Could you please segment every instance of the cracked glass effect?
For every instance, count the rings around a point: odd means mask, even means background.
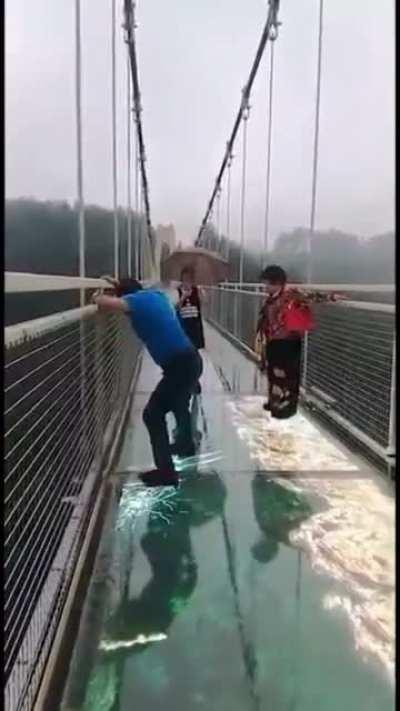
[[[147,490],[137,481],[136,472],[151,465],[151,453],[140,415],[158,372],[148,360],[144,360],[115,482],[114,495],[85,606],[62,705],[63,711],[113,711],[173,709],[184,711],[202,709],[224,711],[340,711],[388,711],[394,708],[393,662],[394,656],[394,625],[391,613],[394,591],[394,504],[391,492],[378,477],[300,413],[292,421],[274,423],[260,410],[263,399],[252,387],[251,366],[226,344],[217,342],[226,382],[239,367],[243,391],[227,393],[207,356],[202,384],[203,395],[195,400],[192,415],[200,449],[198,456],[180,463],[181,484],[177,490]],[[218,337],[213,333],[206,337],[215,346]],[[309,467],[313,451],[318,464]]]

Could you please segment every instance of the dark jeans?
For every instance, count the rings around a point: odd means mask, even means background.
[[[272,417],[280,419],[285,419],[293,416],[297,411],[300,383],[300,374],[302,343],[301,339],[284,339],[270,341],[267,347],[267,372],[269,387],[269,404]]]
[[[192,392],[202,373],[203,366],[201,357],[197,351],[189,351],[177,355],[163,370],[163,376],[150,398],[143,413],[143,420],[149,432],[155,464],[158,469],[174,469],[170,450],[170,446],[166,422],[166,416],[168,412],[173,412],[176,420],[179,437],[179,446],[185,449],[193,446],[189,406]]]

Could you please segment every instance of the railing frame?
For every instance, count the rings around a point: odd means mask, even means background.
[[[313,406],[322,412],[329,413],[329,417],[340,427],[345,427],[353,438],[366,447],[386,463],[389,470],[395,466],[396,450],[396,415],[395,411],[396,401],[396,356],[395,339],[393,335],[393,354],[391,366],[391,384],[388,443],[386,447],[375,441],[367,434],[337,413],[333,412],[330,406],[322,397],[318,396],[314,387],[308,387],[307,378],[307,371],[303,368],[302,375],[301,396],[304,402]],[[239,345],[252,357],[254,354],[248,346],[240,340],[238,324],[239,318],[238,303],[239,305],[240,294],[261,298],[263,292],[260,284],[244,284],[224,282],[217,286],[203,286],[211,292],[228,293],[233,294],[234,322],[233,332],[229,332],[228,328],[210,318],[208,320],[222,332]],[[344,285],[296,284],[300,288],[317,289],[323,291],[361,292],[378,292],[385,293],[394,291],[394,285]],[[335,307],[343,309],[354,309],[391,314],[395,315],[395,308],[394,304],[349,300],[337,302]],[[304,344],[304,359],[307,363],[308,351],[308,340],[306,336]],[[257,312],[257,303],[255,299],[256,307]],[[243,286],[254,288],[244,288]]]
[[[141,350],[129,376],[129,381],[123,401],[110,415],[108,422],[101,422],[99,418],[108,416],[97,406],[95,416],[96,422],[94,435],[95,455],[77,504],[65,531],[48,576],[45,581],[37,604],[33,612],[15,664],[8,679],[6,690],[11,709],[25,698],[24,694],[39,694],[34,708],[42,708],[40,700],[47,696],[46,685],[50,683],[46,657],[41,657],[40,649],[33,646],[35,638],[29,630],[36,629],[35,617],[43,596],[50,595],[44,609],[53,605],[53,598],[49,592],[60,589],[63,597],[60,609],[54,609],[54,614],[61,615],[46,641],[52,659],[55,642],[65,633],[68,623],[66,613],[70,607],[76,586],[75,577],[80,575],[80,570],[70,570],[72,559],[82,560],[82,552],[89,544],[86,538],[92,534],[93,526],[87,517],[92,509],[97,514],[99,496],[103,495],[105,481],[113,467],[134,391],[134,385],[141,359]],[[79,323],[84,327],[86,321],[96,316],[97,306],[91,305],[62,312],[6,327],[4,331],[5,348],[9,349],[56,331],[70,324]],[[81,279],[72,277],[6,273],[6,293],[59,290],[108,288],[108,283],[100,279]],[[39,680],[31,683],[28,677],[22,682],[20,675],[21,664],[33,663],[33,654]],[[94,386],[95,401],[100,407],[103,389],[99,379],[103,378],[103,368],[96,368]],[[99,363],[102,340],[100,331],[96,330],[94,360]],[[82,398],[85,403],[85,384],[82,380]],[[79,550],[75,550],[77,536],[79,540]],[[81,338],[86,329],[80,328]],[[67,583],[64,579],[65,575],[70,576]],[[43,664],[43,671],[39,673],[39,669]],[[98,323],[96,329],[102,327]]]

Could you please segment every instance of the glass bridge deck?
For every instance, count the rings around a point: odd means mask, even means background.
[[[65,711],[157,711],[165,708],[180,711],[387,711],[394,708],[394,501],[390,486],[302,413],[288,422],[272,422],[261,407],[263,399],[254,367],[215,331],[207,329],[207,341],[212,360],[206,353],[202,395],[194,401],[192,414],[200,445],[199,456],[185,465],[178,490],[145,490],[135,473],[151,465],[151,454],[140,414],[157,377],[157,368],[144,358],[120,460],[114,476],[114,488],[84,609],[61,708]]]

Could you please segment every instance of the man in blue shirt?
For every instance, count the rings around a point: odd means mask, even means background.
[[[147,348],[150,355],[163,372],[163,377],[152,394],[143,412],[143,419],[149,432],[156,468],[139,476],[147,486],[177,485],[178,477],[173,464],[172,452],[182,456],[193,456],[195,452],[192,436],[189,406],[191,396],[202,373],[202,360],[181,326],[173,306],[166,295],[161,291],[150,289],[143,289],[140,283],[132,279],[124,279],[118,282],[113,282],[115,296],[95,295],[93,299],[100,310],[119,311],[126,313],[134,330]],[[170,446],[165,414],[172,411],[177,421],[178,438],[173,448]]]

